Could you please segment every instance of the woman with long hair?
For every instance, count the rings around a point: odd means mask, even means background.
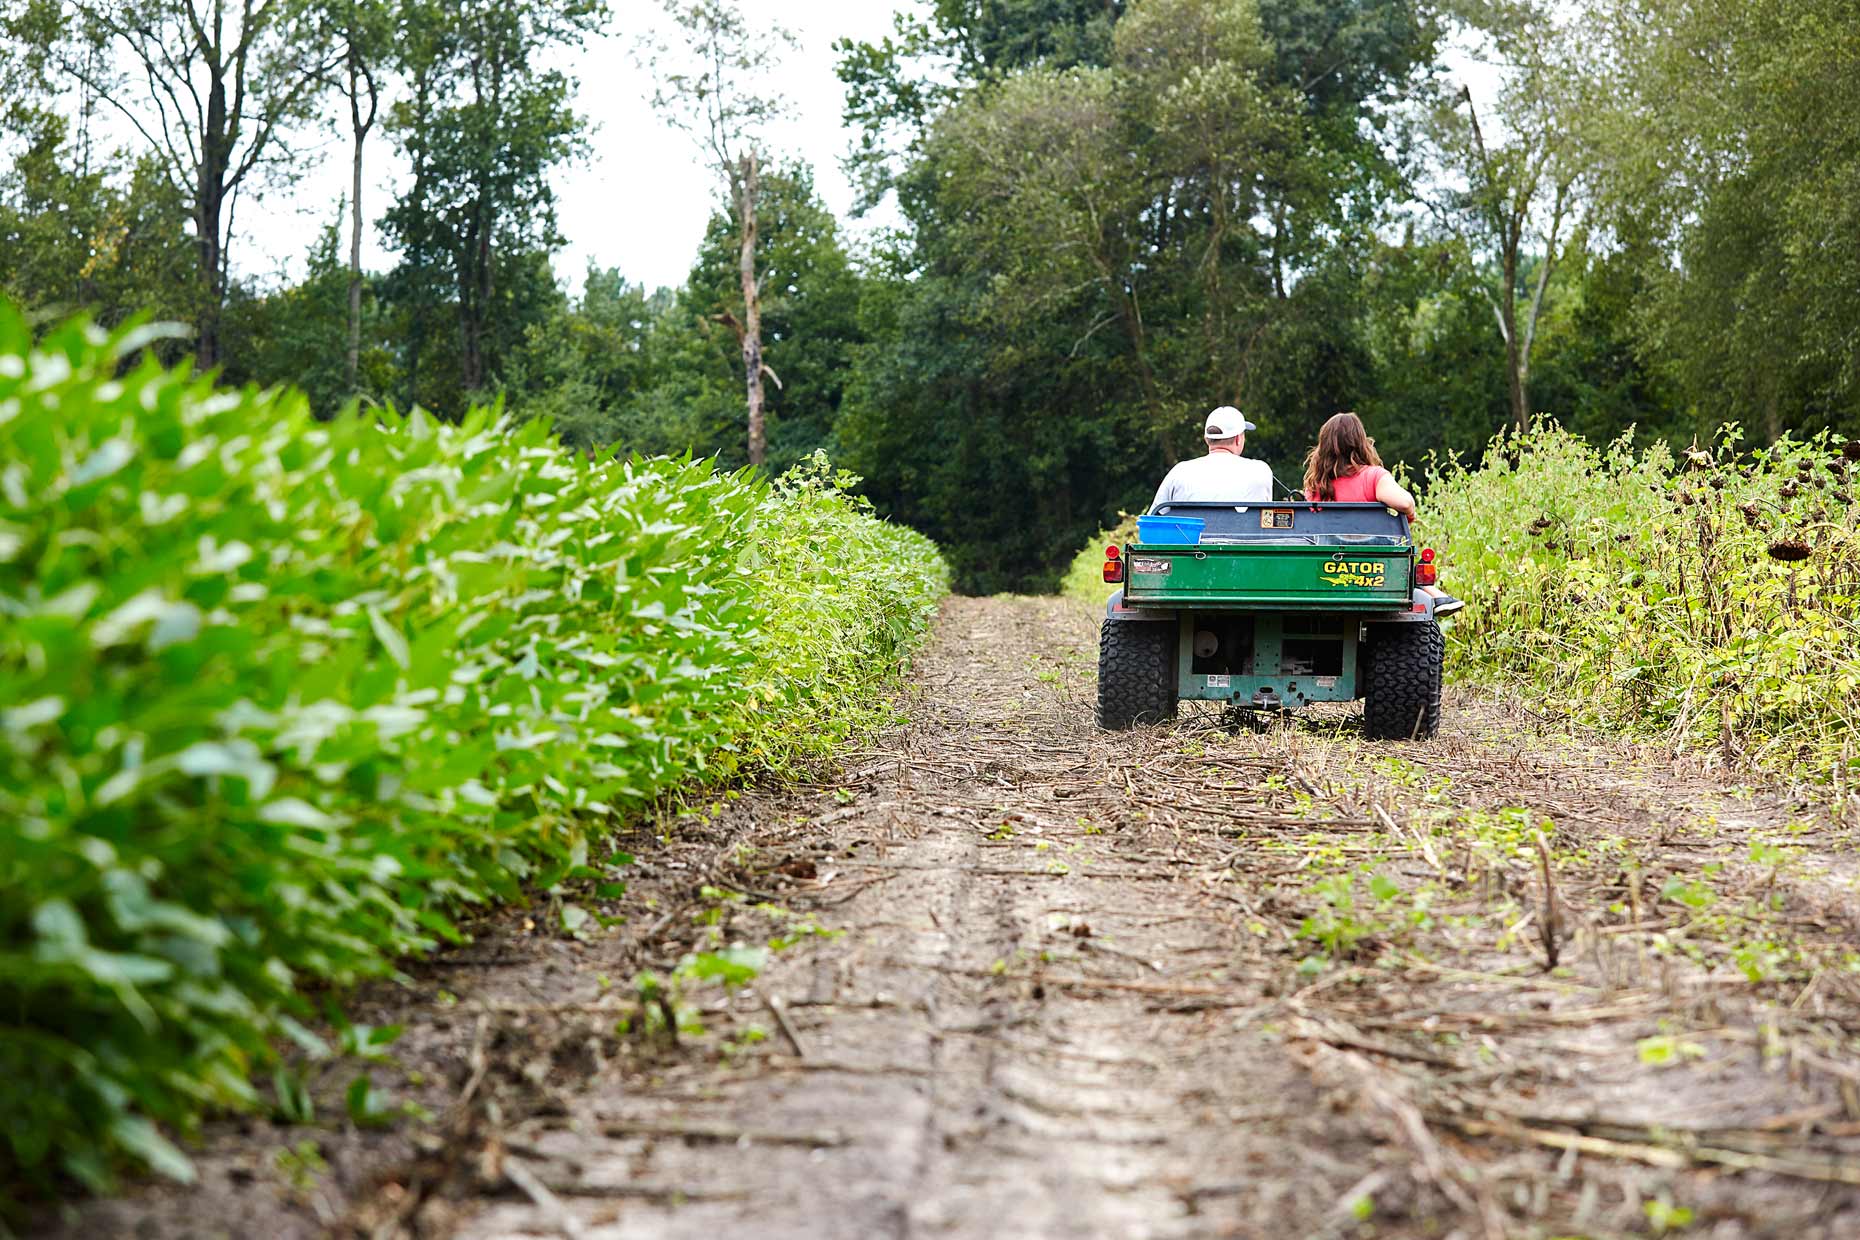
[[[1306,456],[1303,488],[1307,499],[1315,501],[1381,503],[1413,519],[1417,511],[1414,496],[1394,480],[1382,462],[1359,417],[1353,412],[1339,412],[1327,420],[1321,429],[1317,444]]]

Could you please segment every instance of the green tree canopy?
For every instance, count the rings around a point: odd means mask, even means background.
[[[1745,421],[1773,438],[1786,430],[1808,431],[1831,423],[1860,431],[1860,101],[1860,10],[1843,0],[1595,0],[1587,10],[1597,66],[1581,121],[1613,228],[1619,237],[1639,239],[1646,293],[1634,312],[1643,353],[1678,385],[1703,430],[1723,420]]]
[[[397,40],[408,91],[391,111],[390,128],[412,167],[411,183],[382,221],[391,245],[401,256],[403,269],[391,287],[407,306],[412,324],[407,371],[417,394],[438,407],[457,409],[456,401],[435,400],[421,384],[420,352],[446,300],[455,317],[459,391],[466,397],[489,389],[523,334],[527,308],[551,297],[544,256],[560,244],[549,172],[581,152],[583,123],[571,108],[572,81],[546,62],[550,50],[579,43],[601,13],[598,0],[406,0]]]

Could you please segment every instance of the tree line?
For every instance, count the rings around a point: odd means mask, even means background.
[[[853,243],[815,191],[812,171],[767,143],[787,35],[728,0],[668,0],[670,38],[640,51],[641,81],[717,174],[717,206],[684,285],[650,291],[607,269],[560,288],[549,265],[560,244],[548,174],[590,141],[555,53],[626,20],[592,0],[14,0],[3,2],[6,171],[0,177],[0,283],[44,321],[80,307],[107,321],[143,310],[193,326],[184,349],[234,382],[296,383],[322,412],[354,399],[423,405],[447,416],[499,394],[520,414],[550,417],[573,449],[711,454],[779,469],[823,446],[860,475],[880,508],[936,537],[970,590],[1045,586],[1088,532],[1143,501],[1167,464],[1195,450],[1195,417],[1214,403],[1237,403],[1261,426],[1249,445],[1287,479],[1323,417],[1347,407],[1363,414],[1386,455],[1419,467],[1429,453],[1478,457],[1496,432],[1546,415],[1597,441],[1627,433],[1682,443],[1734,421],[1753,439],[1860,429],[1860,18],[1844,0],[935,0],[905,10],[888,38],[837,45],[851,168],[867,205],[895,200],[907,227]],[[311,246],[304,279],[282,288],[240,275],[238,222],[290,175],[310,134],[339,140],[351,159],[351,194]],[[394,201],[365,204],[368,161],[385,138],[411,171]],[[387,272],[362,271],[361,242],[371,221],[396,260]],[[603,157],[624,159],[624,135],[605,136]]]

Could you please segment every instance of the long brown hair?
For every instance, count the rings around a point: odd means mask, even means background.
[[[1367,467],[1383,465],[1372,440],[1368,435],[1361,420],[1354,412],[1339,412],[1327,420],[1321,428],[1316,446],[1307,454],[1303,487],[1307,499],[1328,501],[1335,498],[1334,484],[1338,479],[1348,477]]]

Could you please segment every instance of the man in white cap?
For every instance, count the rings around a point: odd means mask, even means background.
[[[1164,479],[1151,506],[1151,512],[1168,502],[1271,503],[1273,476],[1268,463],[1243,456],[1246,432],[1257,428],[1234,407],[1224,405],[1209,412],[1204,427],[1207,455],[1178,462]]]

